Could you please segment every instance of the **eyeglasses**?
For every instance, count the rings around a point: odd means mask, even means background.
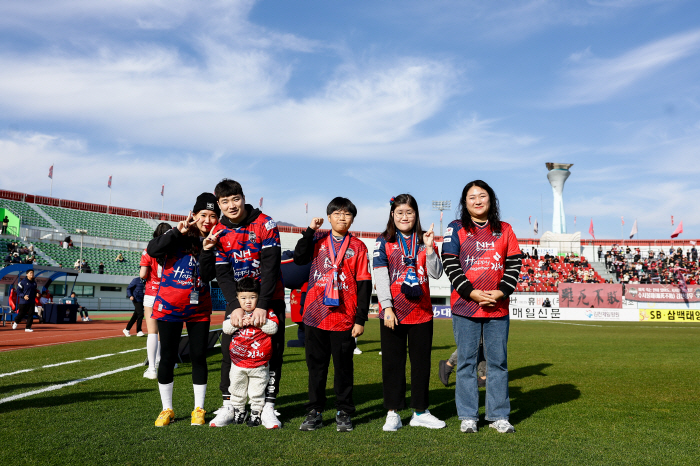
[[[394,214],[394,216],[400,218],[404,217],[411,218],[415,217],[416,215],[414,211],[400,212],[395,211]]]
[[[336,219],[345,218],[352,218],[353,216],[353,214],[348,212],[342,212],[336,211],[331,214],[332,217]]]

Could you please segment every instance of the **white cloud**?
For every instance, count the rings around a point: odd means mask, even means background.
[[[700,48],[700,30],[695,30],[679,34],[644,45],[615,58],[607,59],[594,57],[589,49],[573,54],[570,58],[570,66],[567,72],[566,84],[557,92],[553,104],[563,106],[590,104],[605,101],[621,93],[646,77],[672,64],[697,53]]]

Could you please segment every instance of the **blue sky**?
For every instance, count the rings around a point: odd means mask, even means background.
[[[197,2],[188,0],[150,1],[39,0],[0,3],[0,188],[49,195],[48,168],[55,163],[54,197],[107,204],[107,177],[113,176],[112,205],[160,211],[160,184],[166,184],[165,211],[186,214],[199,192],[210,191],[222,177],[240,180],[251,204],[264,196],[264,211],[276,219],[303,226],[307,221],[303,203],[310,202],[309,216],[324,214],[327,202],[338,194],[351,198],[358,207],[355,229],[379,232],[387,222],[389,197],[407,191],[419,199],[424,226],[440,220],[431,209],[432,200],[451,200],[456,207],[463,185],[476,178],[489,182],[499,196],[503,219],[512,224],[518,237],[534,237],[527,219],[538,220],[541,233],[552,228],[552,191],[546,179],[545,162],[574,163],[563,194],[568,228],[589,239],[588,226],[592,217],[597,238],[620,238],[622,215],[626,237],[637,218],[640,239],[670,237],[672,215],[684,224],[684,239],[700,237],[700,91],[700,3],[688,0],[508,1],[225,1]]]

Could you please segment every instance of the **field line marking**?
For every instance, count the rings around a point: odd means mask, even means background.
[[[141,351],[147,349],[146,347],[142,347],[144,348],[139,348],[128,350],[118,352],[118,354],[123,354],[132,352]]]
[[[143,364],[137,364],[135,365],[129,366],[83,378],[74,380],[66,383],[54,385],[44,388],[0,399],[0,404],[12,401],[34,395],[57,390],[83,382],[100,378],[136,368],[141,367]]]
[[[34,370],[35,369],[23,369],[25,370],[20,370],[13,372],[0,374],[0,377],[8,376],[23,373],[30,372]]]
[[[114,356],[116,354],[112,353],[110,354],[106,354],[90,357],[85,358],[85,360],[94,360],[106,357]]]
[[[285,326],[285,328],[290,328],[290,327],[298,325],[299,324],[295,323],[290,325]]]
[[[70,361],[64,362],[59,363],[41,366],[43,368],[48,368],[60,366],[73,363],[80,362],[80,360],[74,360]]]

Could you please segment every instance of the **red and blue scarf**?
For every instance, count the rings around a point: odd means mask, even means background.
[[[324,292],[323,304],[330,307],[336,307],[340,305],[339,287],[338,278],[338,271],[339,271],[349,245],[351,234],[347,233],[341,242],[336,254],[335,241],[331,232],[327,238],[327,244],[328,252],[332,266],[326,273],[326,284]]]

